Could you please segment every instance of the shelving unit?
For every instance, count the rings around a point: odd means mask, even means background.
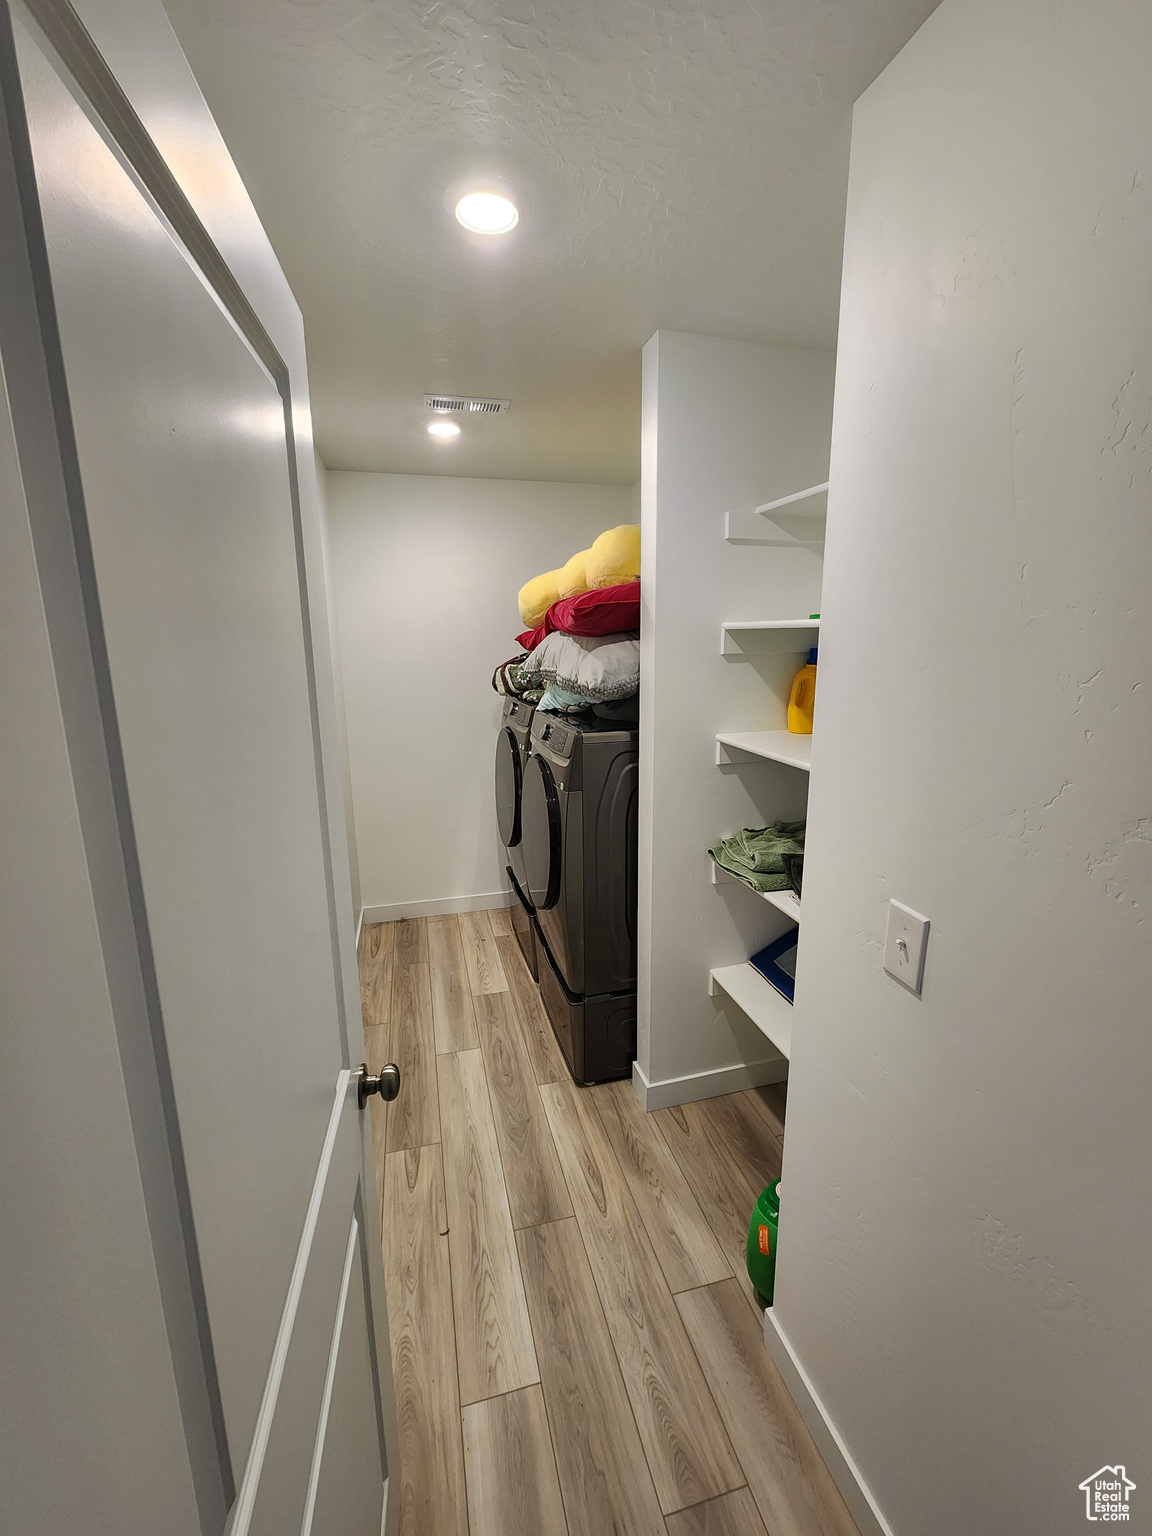
[[[721,655],[757,655],[806,651],[818,643],[820,619],[810,619],[727,621],[721,625]]]
[[[638,904],[642,976],[637,1003],[636,1094],[648,1110],[788,1079],[794,1034],[798,1036],[798,1073],[804,1070],[810,986],[820,979],[819,876],[814,898],[804,886],[804,921],[792,891],[734,893],[705,851],[739,830],[818,814],[819,797],[809,796],[811,743],[786,731],[791,682],[821,638],[821,575],[835,367],[831,354],[662,331],[643,350],[645,455],[641,517],[648,556],[649,598],[663,617],[645,627],[643,639],[646,708],[657,771],[642,775],[638,793],[641,858]],[[786,977],[766,967],[784,989],[783,994],[751,966],[749,957],[772,945],[786,957],[795,940],[799,946],[794,1008]],[[814,771],[836,773],[820,746]],[[807,1110],[797,1081],[792,1112]]]
[[[792,1026],[792,1005],[748,962],[711,969],[709,981],[709,994],[714,997],[718,990],[730,997],[786,1060],[790,1059]]]
[[[752,512],[726,514],[725,537],[729,543],[779,547],[800,546],[822,553],[828,481],[761,504]],[[786,1059],[790,1058],[793,1006],[749,962],[715,968],[709,974],[709,994],[722,993],[735,1002]],[[802,656],[819,642],[820,618],[757,618],[722,622],[719,649],[723,657]],[[811,767],[811,736],[793,734],[783,729],[717,733],[715,762],[719,767],[775,761],[807,775]],[[759,892],[712,864],[713,884],[737,883],[799,925],[801,920],[801,899],[792,891]],[[770,780],[760,786],[771,792]]]
[[[722,733],[717,735],[716,761],[718,766],[759,760],[771,760],[808,772],[811,764],[811,736],[794,734],[786,730],[737,733]]]

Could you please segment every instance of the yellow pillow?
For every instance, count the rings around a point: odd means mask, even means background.
[[[527,628],[533,629],[541,624],[548,610],[560,597],[559,579],[562,573],[558,570],[554,570],[532,579],[520,589],[518,600],[521,620]]]
[[[572,596],[589,590],[586,568],[587,562],[591,554],[591,550],[584,550],[570,558],[559,573],[559,592],[561,598]]]
[[[588,553],[586,565],[587,587],[591,590],[618,585],[640,577],[640,525],[628,524],[608,530],[597,537]]]

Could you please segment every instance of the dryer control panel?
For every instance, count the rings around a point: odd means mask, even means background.
[[[566,756],[570,754],[576,733],[558,721],[548,720],[542,724],[538,723],[533,732],[534,739],[547,744],[551,751],[560,756]]]

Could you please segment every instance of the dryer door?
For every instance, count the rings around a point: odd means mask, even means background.
[[[522,812],[523,853],[528,897],[538,912],[555,906],[560,894],[562,841],[561,834],[561,810],[558,790],[550,766],[544,758],[534,754],[529,759],[524,778]]]
[[[503,845],[509,849],[517,845],[521,838],[521,802],[522,780],[521,751],[516,736],[510,728],[503,728],[498,737],[495,765],[495,794],[499,837]]]

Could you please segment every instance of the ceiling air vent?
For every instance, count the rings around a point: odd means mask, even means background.
[[[510,408],[510,400],[504,399],[425,393],[423,398],[425,407],[434,410],[444,412],[493,415],[506,413]]]

